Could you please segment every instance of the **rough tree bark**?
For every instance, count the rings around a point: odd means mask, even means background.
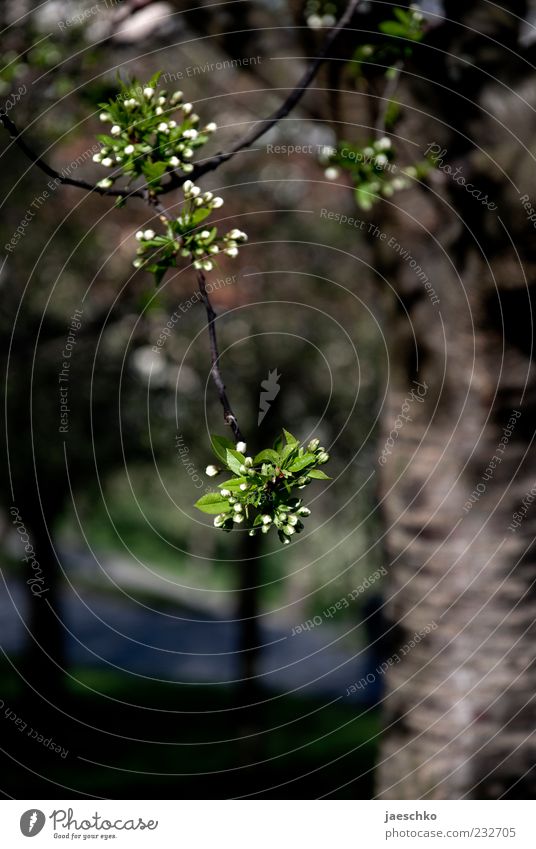
[[[440,166],[430,183],[433,190],[417,189],[393,197],[394,205],[384,204],[378,225],[423,267],[441,303],[434,305],[421,279],[390,243],[376,239],[378,263],[386,269],[397,293],[387,331],[391,344],[390,397],[384,413],[383,444],[415,379],[429,385],[423,404],[414,402],[381,474],[381,495],[388,530],[389,574],[387,585],[387,610],[393,637],[394,662],[387,675],[384,741],[379,760],[378,794],[382,799],[535,797],[536,604],[533,541],[536,524],[536,503],[514,532],[507,530],[523,497],[536,483],[536,466],[533,446],[536,380],[532,363],[532,304],[535,290],[534,231],[520,198],[527,193],[536,204],[536,189],[531,145],[534,126],[535,80],[530,67],[509,50],[519,51],[519,22],[510,12],[523,16],[526,4],[514,1],[507,12],[484,1],[462,5],[450,1],[444,10],[452,22],[441,25],[430,38],[435,50],[423,46],[416,58],[418,76],[405,75],[399,99],[410,105],[399,135],[418,142],[421,154],[431,142],[446,150],[441,159],[459,172],[451,176]],[[498,206],[495,212],[453,179],[460,174]],[[438,626],[402,657],[399,650],[422,629],[435,622]]]

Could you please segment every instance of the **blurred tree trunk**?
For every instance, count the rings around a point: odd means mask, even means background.
[[[28,515],[28,525],[37,561],[42,575],[43,583],[35,586],[39,590],[42,586],[42,593],[35,593],[27,585],[28,609],[26,624],[28,631],[28,637],[23,666],[23,673],[26,685],[28,699],[32,702],[39,696],[55,705],[61,700],[64,694],[64,679],[66,667],[64,630],[60,605],[61,571],[51,537],[51,525],[46,522],[41,515],[35,512]]]
[[[517,21],[508,11],[523,16],[526,4],[514,1],[507,12],[482,1],[462,6],[450,1],[444,10],[452,22],[439,26],[432,37],[437,51],[423,46],[416,58],[418,75],[403,83],[400,100],[411,105],[398,133],[419,143],[421,155],[431,142],[446,150],[442,158],[499,207],[495,212],[439,168],[430,180],[430,188],[404,192],[382,205],[378,226],[400,243],[426,272],[440,302],[435,304],[414,271],[386,241],[375,240],[378,262],[397,290],[386,332],[390,343],[390,396],[384,412],[380,451],[416,380],[428,387],[423,402],[413,400],[390,455],[381,470],[381,496],[386,519],[389,566],[387,612],[392,631],[393,663],[387,674],[384,744],[380,752],[378,794],[383,799],[535,797],[536,791],[534,716],[536,685],[535,504],[515,532],[507,530],[524,495],[536,484],[534,447],[536,381],[531,359],[533,340],[531,307],[536,289],[536,235],[519,198],[526,192],[536,206],[534,163],[522,146],[533,147],[535,82],[529,67],[508,50],[519,51]],[[406,652],[403,647],[427,626],[433,629]]]

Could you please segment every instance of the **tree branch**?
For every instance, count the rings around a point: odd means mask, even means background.
[[[206,309],[210,342],[211,360],[212,366],[211,371],[211,375],[216,386],[224,412],[224,418],[226,422],[232,429],[236,441],[243,441],[243,437],[240,430],[237,420],[234,414],[226,391],[226,387],[220,370],[219,363],[220,356],[218,347],[215,323],[217,316],[213,309],[206,287],[206,280],[202,271],[198,271],[198,278],[199,291]]]
[[[260,121],[225,153],[221,152],[205,162],[198,164],[190,174],[179,177],[172,175],[167,183],[161,187],[160,195],[178,188],[188,179],[194,180],[207,173],[215,170],[222,164],[249,147],[292,111],[302,98],[324,62],[328,59],[328,53],[340,34],[350,22],[362,0],[349,0],[345,11],[335,26],[330,30],[318,55],[309,66],[293,90],[277,110],[266,118]],[[25,142],[21,132],[5,112],[0,110],[0,120],[17,146],[33,164],[50,177],[64,185],[68,185],[104,196],[127,198],[135,197],[144,200],[156,211],[163,223],[170,219],[170,215],[147,186],[136,189],[106,189],[86,181],[66,177],[54,169]],[[215,324],[216,316],[209,297],[203,272],[198,271],[199,290],[207,315],[212,367],[211,372],[223,408],[225,421],[232,429],[236,441],[244,441],[228,397],[219,364],[220,357]]]
[[[309,66],[296,86],[287,98],[276,111],[253,127],[251,131],[233,145],[229,151],[220,153],[203,163],[198,164],[189,176],[172,181],[174,185],[165,186],[165,191],[169,191],[175,186],[179,186],[188,178],[194,181],[199,177],[217,168],[243,150],[248,148],[282,119],[286,117],[299,102],[307,90],[322,65],[328,58],[327,54],[341,33],[349,23],[362,0],[350,0],[345,11],[337,23],[330,31],[326,38],[318,56]]]
[[[143,189],[130,190],[128,189],[106,189],[83,180],[78,180],[64,176],[59,172],[54,169],[27,144],[22,137],[22,133],[4,111],[0,110],[0,120],[6,130],[7,130],[17,146],[26,156],[29,160],[48,176],[59,181],[61,184],[77,187],[89,192],[94,192],[105,196],[129,198],[134,197],[145,198],[145,194]]]
[[[217,169],[220,165],[234,157],[237,153],[248,148],[282,119],[286,117],[299,102],[315,77],[323,63],[329,58],[327,54],[341,33],[349,23],[362,0],[350,0],[345,11],[335,26],[330,30],[318,55],[308,68],[296,86],[277,110],[266,118],[261,120],[226,152],[221,152],[205,162],[198,164],[190,174],[179,177],[171,174],[170,180],[162,186],[160,194],[165,194],[179,187],[188,179],[194,180],[207,173]],[[147,200],[147,187],[135,189],[106,189],[85,181],[66,177],[54,169],[27,144],[22,137],[22,133],[4,111],[0,111],[0,120],[16,144],[32,163],[49,176],[58,180],[63,184],[73,186],[89,192],[93,192],[103,196],[129,198],[133,197]]]

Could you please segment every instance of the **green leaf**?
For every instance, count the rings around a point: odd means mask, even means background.
[[[243,454],[235,450],[227,449],[226,454],[226,463],[229,469],[239,475],[241,475],[240,468],[244,463],[245,458]]]
[[[287,445],[293,444],[294,445],[299,444],[299,440],[290,433],[290,432],[283,428],[283,433],[285,437]]]
[[[296,472],[300,471],[310,465],[316,461],[316,456],[311,453],[307,453],[300,457],[299,457],[288,467],[290,472]]]
[[[289,464],[298,452],[299,450],[299,443],[294,444],[287,444],[283,450],[281,457],[283,465],[288,467]]]
[[[218,514],[223,512],[227,512],[231,509],[228,500],[222,497],[220,493],[208,493],[200,498],[195,504],[194,506],[201,511],[208,514]]]
[[[257,454],[254,458],[254,463],[255,465],[259,463],[267,461],[276,465],[279,466],[281,462],[281,458],[278,452],[274,450],[270,449],[265,449]]]
[[[211,443],[213,451],[216,456],[222,463],[227,464],[227,450],[234,450],[234,443],[227,438],[216,435],[211,435]]]
[[[235,489],[239,489],[240,485],[247,482],[247,479],[244,477],[234,477],[217,485],[220,487],[231,490]]]
[[[407,26],[411,26],[412,19],[411,15],[407,12],[400,8],[393,8],[393,14],[399,21]]]
[[[191,218],[191,222],[193,226],[195,226],[200,223],[208,217],[211,213],[213,209],[201,207],[194,212]]]
[[[372,208],[374,199],[371,195],[368,183],[357,187],[355,192],[356,202],[358,206],[362,209],[366,211],[370,210]]]
[[[405,38],[409,37],[408,29],[407,25],[393,21],[384,21],[379,24],[379,29],[384,33],[393,36]]]
[[[314,479],[323,480],[330,480],[332,479],[322,471],[318,469],[314,469],[307,472],[307,476]]]

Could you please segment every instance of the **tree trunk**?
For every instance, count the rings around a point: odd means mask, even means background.
[[[435,52],[423,46],[418,57],[420,79],[403,85],[402,102],[409,102],[408,118],[397,128],[401,136],[420,142],[421,151],[434,142],[444,152],[429,186],[397,195],[378,223],[387,239],[376,238],[378,261],[397,291],[387,331],[391,343],[389,400],[384,412],[380,454],[396,422],[398,426],[381,468],[380,494],[386,519],[389,575],[386,588],[386,609],[394,638],[384,711],[385,733],[379,760],[378,797],[386,799],[518,798],[536,795],[534,712],[536,695],[536,614],[534,537],[536,525],[536,465],[533,447],[536,379],[531,363],[533,337],[531,311],[535,290],[534,231],[519,196],[527,192],[536,206],[534,164],[524,149],[534,132],[534,113],[517,96],[534,101],[534,76],[502,44],[517,50],[518,21],[507,12],[480,1],[462,8],[447,2],[445,12],[454,22],[437,28]],[[392,237],[423,268],[438,298],[437,304],[412,263],[388,240]],[[473,186],[472,192],[452,179],[460,174]],[[523,16],[525,4],[513,3],[510,10]],[[525,519],[519,504],[530,489]],[[495,211],[481,199],[485,195],[499,207]]]

